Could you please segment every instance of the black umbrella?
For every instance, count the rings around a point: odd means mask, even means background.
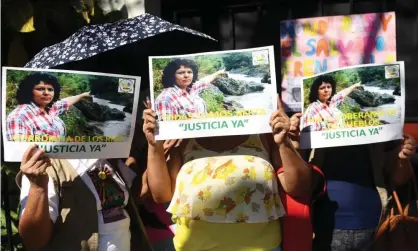
[[[40,52],[24,66],[28,68],[56,68],[72,70],[94,71],[121,74],[137,75],[143,77],[148,77],[148,56],[179,54],[184,54],[217,49],[217,41],[207,35],[194,30],[171,23],[149,14],[144,14],[137,17],[123,20],[113,23],[97,25],[92,25],[84,27],[60,43],[45,48]]]

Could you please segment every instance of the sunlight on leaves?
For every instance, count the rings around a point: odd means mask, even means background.
[[[27,33],[35,31],[34,24],[34,18],[33,16],[29,18],[25,23],[20,30],[20,32],[25,33]]]

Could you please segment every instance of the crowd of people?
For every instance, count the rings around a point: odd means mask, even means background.
[[[154,135],[158,125],[158,118],[167,100],[161,98],[158,113],[152,110],[149,100],[143,114],[142,131],[136,130],[135,137],[134,144],[147,144],[145,154],[134,154],[126,160],[110,159],[51,159],[45,156],[43,150],[34,145],[25,151],[21,164],[21,171],[16,179],[21,189],[21,206],[19,232],[26,247],[31,250],[79,250],[124,251],[128,250],[233,251],[245,250],[258,251],[318,251],[371,250],[377,229],[388,214],[392,191],[410,180],[410,158],[416,153],[417,141],[405,133],[403,140],[361,145],[303,150],[299,149],[300,112],[289,117],[278,98],[277,110],[270,115],[270,125],[272,130],[271,134],[198,138],[184,140],[156,141]],[[324,78],[315,85],[311,103],[326,110],[339,102],[351,89],[335,94],[335,85]],[[187,86],[198,79],[187,71],[191,66],[178,62],[173,71],[175,82]],[[36,91],[53,92],[39,85],[51,84],[46,79],[33,87]],[[163,96],[179,89],[173,85],[166,92]],[[54,108],[45,106],[47,112]],[[143,148],[133,145],[132,149]],[[57,129],[57,134],[64,133]]]

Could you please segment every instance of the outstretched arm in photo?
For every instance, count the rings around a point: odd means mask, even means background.
[[[360,88],[361,86],[361,82],[359,82],[355,84],[342,90],[335,95],[331,98],[331,102],[329,104],[330,107],[337,107],[341,105],[344,101],[345,97],[346,97],[350,94],[356,89]]]
[[[220,75],[226,73],[225,70],[226,69],[221,69],[223,70],[220,70],[214,73],[204,77],[199,80],[199,82],[204,82],[202,83],[210,84]]]
[[[338,94],[341,94],[343,98],[344,98],[350,94],[350,93],[356,89],[357,89],[361,87],[361,82],[359,82],[351,86],[340,91]]]
[[[90,92],[85,92],[78,95],[72,96],[71,96],[64,98],[61,100],[67,102],[68,106],[70,107],[84,98],[86,98],[90,97]]]

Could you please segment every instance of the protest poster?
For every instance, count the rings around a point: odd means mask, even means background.
[[[240,50],[211,52],[184,55],[149,57],[151,98],[152,107],[158,116],[158,130],[155,135],[157,140],[231,135],[252,134],[272,132],[268,122],[272,112],[277,109],[277,92],[274,62],[274,52],[272,46]]]
[[[405,79],[403,62],[397,62],[386,64],[368,64],[356,66],[351,66],[305,78],[302,79],[303,86],[302,90],[303,98],[303,115],[301,119],[301,148],[305,149],[365,144],[389,141],[403,138],[403,130],[405,107]]]
[[[390,63],[396,61],[396,27],[395,12],[388,12],[384,13],[375,13],[340,16],[331,16],[290,20],[280,22],[281,42],[281,47],[282,99],[287,111],[292,111],[297,112],[301,111],[301,100],[303,97],[301,94],[301,78],[344,67],[362,64],[379,63]]]
[[[140,87],[140,77],[77,71],[32,69],[24,68],[2,67],[2,121],[5,161],[21,161],[24,151],[32,144],[36,144],[45,151],[46,155],[52,158],[111,158],[128,157],[133,136],[136,118],[138,98]]]

